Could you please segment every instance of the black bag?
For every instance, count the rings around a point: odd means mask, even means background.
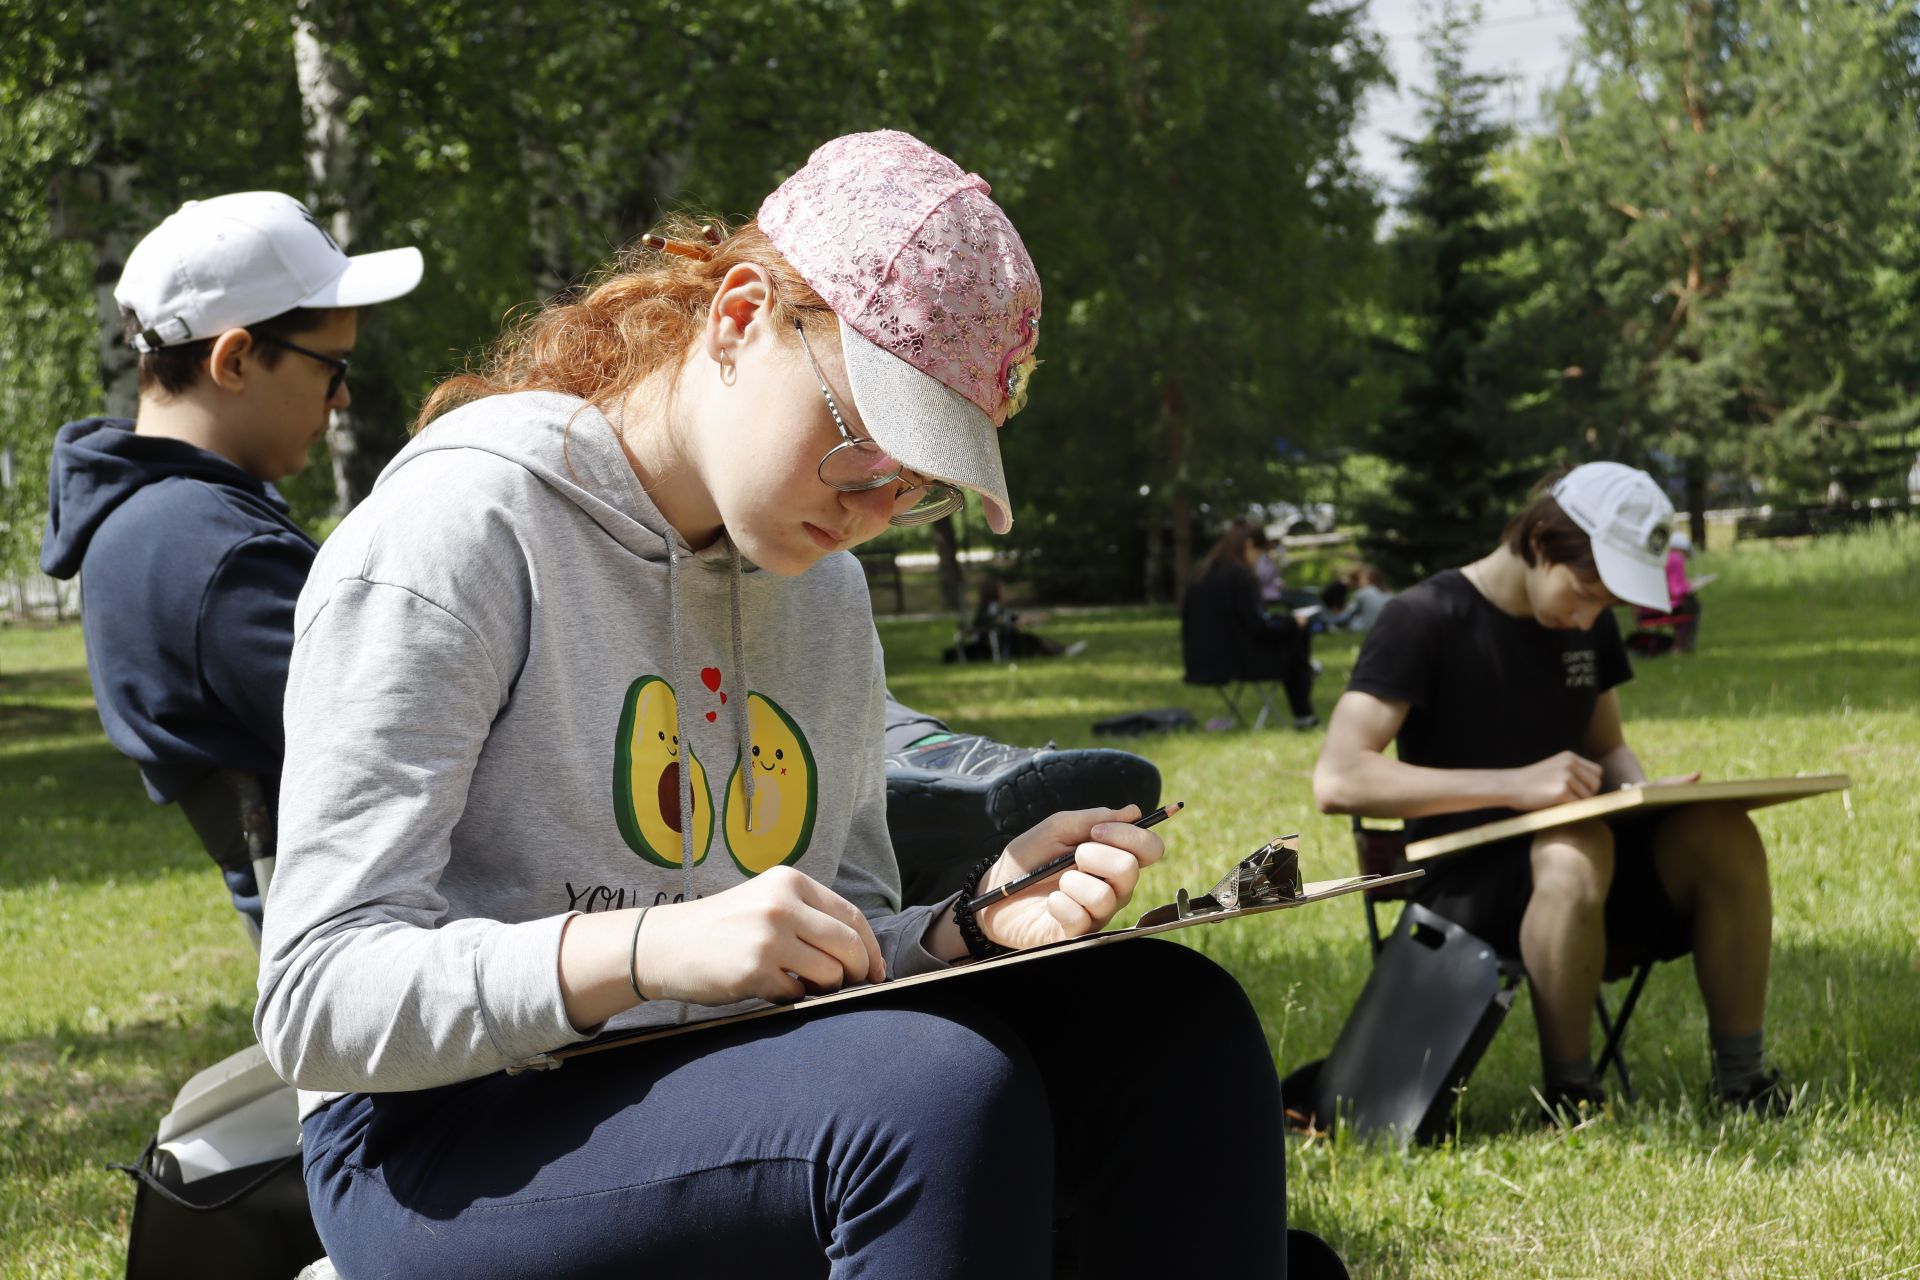
[[[159,1149],[156,1136],[133,1165],[110,1165],[131,1175],[138,1185],[129,1240],[126,1280],[175,1280],[186,1275],[201,1280],[290,1280],[325,1252],[313,1226],[299,1153],[182,1184],[172,1163]]]
[[[1193,728],[1195,723],[1193,715],[1184,708],[1173,707],[1131,712],[1104,719],[1093,724],[1092,731],[1097,736],[1118,736],[1129,737],[1158,732],[1169,732]]]
[[[302,1171],[296,1096],[277,1076],[256,1043],[202,1070],[183,1085],[153,1138],[133,1165],[111,1165],[129,1174],[138,1184],[128,1248],[127,1280],[169,1280],[188,1275],[200,1280],[288,1280],[325,1253],[312,1222]],[[175,1153],[206,1172],[190,1181]]]
[[[1455,1097],[1502,1022],[1514,998],[1517,976],[1505,972],[1492,947],[1460,926],[1415,903],[1408,903],[1377,957],[1373,971],[1328,1057],[1314,1071],[1297,1073],[1296,1085],[1311,1098],[1310,1124],[1324,1128],[1338,1121],[1360,1135],[1383,1132],[1401,1143],[1435,1140],[1445,1134]]]

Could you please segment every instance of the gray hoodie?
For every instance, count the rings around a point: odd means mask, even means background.
[[[712,895],[782,862],[837,890],[870,917],[894,977],[942,966],[920,943],[937,906],[900,911],[898,872],[886,830],[882,749],[883,662],[861,570],[852,555],[834,555],[791,579],[745,567],[727,539],[692,553],[643,493],[605,416],[571,396],[528,392],[484,399],[440,418],[394,458],[371,495],[325,542],[299,601],[286,699],[280,854],[266,915],[255,1029],[276,1071],[303,1090],[303,1114],[339,1092],[422,1089],[477,1076],[587,1037],[567,1022],[558,981],[559,936],[570,914]],[[695,1020],[738,1010],[651,1002],[615,1018],[610,1029]]]

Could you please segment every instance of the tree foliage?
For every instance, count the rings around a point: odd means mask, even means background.
[[[1915,334],[1911,324],[1916,141],[1912,13],[1902,6],[1813,4],[1797,0],[1691,0],[1678,4],[1585,0],[1578,6],[1585,34],[1580,66],[1554,100],[1555,134],[1530,147],[1525,163],[1549,240],[1542,246],[1559,284],[1551,301],[1567,340],[1566,361],[1587,383],[1563,404],[1595,453],[1650,461],[1683,473],[1696,519],[1708,499],[1706,477],[1718,471],[1775,493],[1867,485],[1889,464],[1882,451],[1916,419]]]
[[[990,178],[1041,268],[1049,294],[1037,395],[1002,439],[1019,518],[1012,541],[1050,595],[1111,598],[1177,590],[1204,515],[1286,497],[1299,461],[1369,445],[1391,461],[1401,488],[1372,517],[1379,555],[1406,553],[1409,570],[1458,553],[1395,547],[1405,529],[1483,531],[1511,481],[1546,454],[1601,453],[1782,483],[1866,482],[1915,422],[1920,261],[1913,14],[1793,0],[1582,0],[1582,66],[1554,103],[1554,136],[1494,162],[1508,212],[1490,211],[1486,135],[1459,80],[1450,124],[1414,149],[1428,176],[1392,246],[1375,241],[1376,195],[1355,169],[1352,136],[1361,99],[1386,73],[1362,6],[1335,0],[1171,5],[1163,0],[863,4],[852,0],[617,0],[594,8],[546,0],[296,1],[0,0],[0,384],[7,389],[0,443],[15,454],[0,551],[11,569],[33,559],[47,443],[58,421],[126,403],[126,354],[114,339],[109,291],[132,240],[186,198],[238,189],[287,189],[346,219],[356,250],[415,243],[428,259],[420,290],[365,317],[340,456],[289,485],[306,519],[363,495],[431,383],[496,334],[511,311],[570,286],[671,207],[745,215],[822,140],[853,128],[907,128]],[[296,22],[325,55],[326,95],[295,75]]]
[[[1364,553],[1389,582],[1407,584],[1474,558],[1490,547],[1553,451],[1552,427],[1538,409],[1547,389],[1529,333],[1514,320],[1532,282],[1516,253],[1527,229],[1492,170],[1510,130],[1491,121],[1488,100],[1501,81],[1466,70],[1465,53],[1473,17],[1451,5],[1440,12],[1425,41],[1434,70],[1434,88],[1421,94],[1426,133],[1401,144],[1415,181],[1392,245],[1395,287],[1404,339],[1392,364],[1399,376],[1399,405],[1371,432],[1370,451],[1393,467],[1386,486],[1357,505]]]

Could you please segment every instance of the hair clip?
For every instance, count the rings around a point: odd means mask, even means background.
[[[640,239],[643,246],[658,252],[699,260],[708,260],[712,255],[711,245],[719,243],[717,237],[710,236],[708,246],[669,238],[653,233],[644,233]],[[704,236],[712,232],[712,227],[702,228]]]

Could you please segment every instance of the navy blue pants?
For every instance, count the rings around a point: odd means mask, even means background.
[[[588,1276],[931,1277],[1165,1276],[1284,1277],[1284,1154],[1279,1086],[1257,1017],[1234,979],[1195,951],[1148,939],[813,1014],[780,1016],[574,1059],[557,1071],[499,1075],[421,1092],[347,1096],[309,1117],[304,1127],[306,1177],[318,1230],[343,1280]]]

